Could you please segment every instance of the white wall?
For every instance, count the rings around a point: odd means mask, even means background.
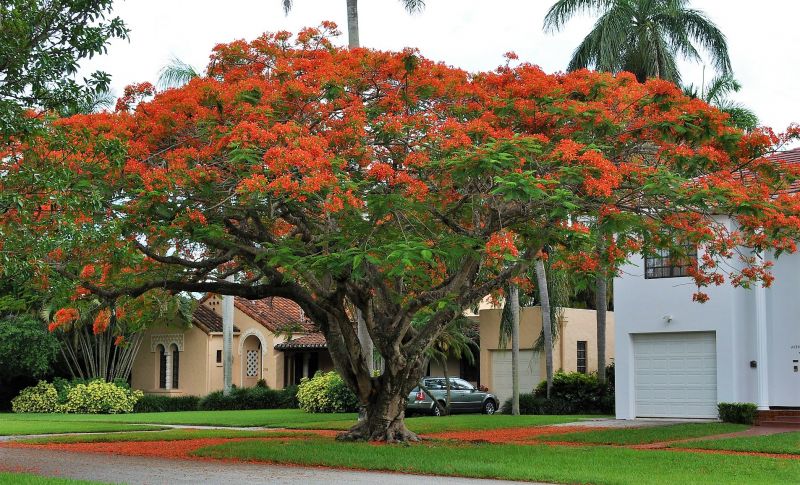
[[[644,279],[644,259],[637,255],[626,265],[614,282],[616,330],[616,413],[618,418],[631,419],[635,417],[633,385],[634,379],[632,334],[639,333],[711,331],[716,333],[717,361],[717,398],[720,402],[743,401],[754,402],[756,369],[749,368],[749,361],[755,360],[753,291],[734,288],[728,285],[703,289],[711,298],[704,304],[692,302],[692,295],[698,290],[690,277],[652,279]]]
[[[775,279],[771,287],[766,290],[767,316],[769,336],[768,340],[769,356],[769,401],[771,406],[800,406],[800,368],[794,373],[794,365],[800,366],[800,254],[783,255],[778,258],[772,271]]]

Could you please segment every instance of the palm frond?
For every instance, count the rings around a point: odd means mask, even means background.
[[[169,63],[161,69],[158,80],[158,84],[161,89],[173,88],[182,86],[186,84],[194,78],[200,77],[200,73],[191,65],[179,59],[174,57]]]
[[[731,93],[737,92],[741,89],[741,85],[730,73],[714,77],[709,84],[704,96],[704,100],[710,104],[716,104],[723,103],[726,96]]]
[[[402,0],[405,8],[409,13],[413,13],[422,11],[425,7],[425,0]]]
[[[678,17],[678,21],[683,25],[687,34],[687,38],[701,46],[710,56],[716,70],[723,74],[731,73],[732,67],[729,55],[726,37],[712,21],[702,11],[691,9],[682,9]]]
[[[551,33],[560,30],[564,25],[568,21],[573,17],[580,14],[595,14],[604,12],[612,6],[615,2],[614,0],[558,0],[548,11],[544,19],[543,28],[545,32]]]

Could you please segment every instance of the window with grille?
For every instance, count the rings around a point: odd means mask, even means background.
[[[171,347],[172,357],[172,389],[179,389],[179,351],[176,345],[174,343]]]
[[[167,379],[167,355],[165,349],[163,345],[158,345],[159,361],[159,389],[166,389]]]
[[[676,254],[672,251],[668,249],[661,249],[657,250],[652,254],[645,256],[645,279],[669,278],[689,276],[689,269],[697,266],[697,251],[696,246],[687,243],[684,247],[683,254]]]
[[[587,341],[577,341],[577,372],[586,374],[588,370],[587,365]]]
[[[258,366],[259,368],[258,359],[258,350],[248,350],[246,356],[246,377],[258,377]]]

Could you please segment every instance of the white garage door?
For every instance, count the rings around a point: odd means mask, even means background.
[[[633,336],[634,350],[635,396],[635,411],[637,417],[666,417],[711,418],[717,417],[716,354],[715,333],[711,332],[682,332],[676,333],[638,334]]]
[[[501,404],[507,399],[512,397],[512,367],[511,360],[512,352],[509,350],[496,350],[491,352],[492,356],[492,389],[489,391],[493,393],[500,399]],[[530,393],[540,381],[540,353],[529,350],[520,350],[520,363],[519,384],[521,393]]]

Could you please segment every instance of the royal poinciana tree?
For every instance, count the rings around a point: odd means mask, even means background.
[[[140,297],[151,291],[220,293],[255,299],[278,295],[297,302],[325,335],[334,365],[368,412],[343,438],[403,441],[416,438],[404,425],[405,398],[422,374],[426,352],[461,311],[527,269],[544,245],[558,245],[575,271],[592,271],[597,265],[591,252],[581,252],[588,229],[578,221],[583,217],[599,220],[621,237],[608,251],[615,258],[657,246],[679,249],[686,242],[704,244],[710,261],[729,256],[738,246],[794,248],[791,238],[798,228],[798,205],[792,196],[771,197],[794,178],[760,157],[782,140],[762,130],[746,135],[726,125],[726,116],[661,79],[639,84],[633,75],[588,72],[549,75],[529,64],[473,74],[422,58],[414,51],[390,52],[332,47],[333,24],[297,34],[278,33],[215,47],[206,75],[154,96],[149,84],[130,88],[114,113],[82,115],[53,122],[49,135],[17,145],[2,157],[3,197],[16,197],[15,209],[3,216],[0,241],[43,277],[66,278],[102,299]],[[371,376],[357,337],[352,306],[359,308],[386,367],[380,376]],[[740,216],[741,226],[733,233],[713,223],[714,213]],[[698,283],[719,282],[721,269],[701,264]],[[751,259],[742,284],[765,275],[759,262]]]

